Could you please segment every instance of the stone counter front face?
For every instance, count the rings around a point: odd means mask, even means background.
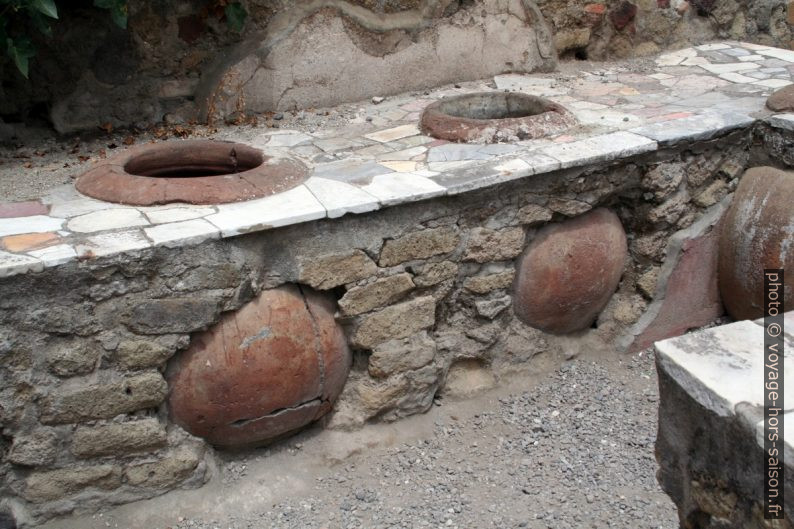
[[[535,369],[595,348],[635,351],[713,321],[723,313],[716,277],[721,219],[747,167],[791,164],[792,115],[769,116],[763,105],[770,90],[791,82],[792,52],[740,43],[717,43],[662,55],[653,74],[629,74],[618,67],[602,75],[587,73],[563,88],[536,77],[505,75],[493,79],[499,90],[554,92],[583,126],[560,136],[498,144],[451,144],[421,135],[418,113],[433,100],[461,92],[449,88],[419,99],[404,97],[370,106],[374,120],[350,123],[348,129],[305,132],[237,129],[226,138],[296,156],[312,171],[307,182],[273,196],[234,204],[131,207],[91,200],[71,190],[53,190],[45,200],[0,206],[0,423],[3,429],[0,495],[22,523],[144,498],[180,487],[200,486],[209,476],[216,450],[224,446],[266,442],[317,420],[329,428],[356,428],[370,421],[389,421],[427,410],[438,395],[464,395],[496,383],[511,372]],[[570,261],[563,271],[552,264],[562,257]]]
[[[660,469],[657,475],[661,485],[677,505],[681,526],[695,529],[791,527],[794,487],[791,431],[787,428],[783,437],[785,477],[781,485],[785,490],[784,520],[763,520],[765,467],[764,428],[764,322],[746,320],[659,342],[655,346],[660,392],[659,428],[656,449]],[[791,357],[792,342],[788,333],[785,338],[783,367],[786,378],[794,375],[794,364]],[[785,408],[789,409],[793,394],[789,384],[785,389]],[[785,323],[790,325],[793,314],[788,312]],[[791,413],[786,413],[780,420],[789,420]]]
[[[326,307],[321,319],[308,302],[312,341],[320,328],[337,328],[352,353],[352,363],[342,358],[339,372],[331,370],[332,356],[323,358],[324,370],[305,373],[313,389],[292,400],[258,408],[262,414],[233,417],[232,421],[262,418],[313,403],[331,402],[340,389],[333,411],[322,420],[330,428],[356,428],[369,421],[392,420],[427,410],[439,392],[466,394],[470,380],[497,382],[506,374],[557,361],[595,343],[614,348],[625,339],[663,285],[656,285],[670,240],[702,218],[710,218],[736,183],[752,152],[750,129],[713,139],[577,169],[559,170],[463,194],[419,201],[364,214],[316,221],[220,239],[197,239],[193,245],[147,247],[107,257],[82,258],[35,273],[18,274],[0,281],[0,410],[6,454],[0,467],[1,491],[20,520],[36,520],[157,495],[174,488],[197,486],[208,478],[215,445],[225,444],[176,418],[180,368],[199,345],[262,294],[280,289],[318,293]],[[604,297],[583,328],[562,337],[518,320],[514,312],[513,286],[524,251],[538,244],[544,233],[576,222],[580,215],[607,216],[620,236],[608,266],[584,270],[597,276],[610,269]],[[277,332],[263,323],[240,342],[241,359],[256,340],[276,339]],[[321,416],[313,410],[308,421],[290,422],[279,434]],[[319,358],[313,340],[311,362]],[[317,373],[325,377],[323,391],[318,384]],[[709,190],[711,199],[696,200]]]

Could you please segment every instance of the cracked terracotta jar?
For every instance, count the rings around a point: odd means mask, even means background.
[[[344,335],[334,319],[335,308],[332,301],[320,294],[303,287],[288,285],[263,292],[254,300],[235,312],[226,314],[218,324],[193,338],[190,347],[173,359],[168,368],[169,394],[168,405],[172,420],[193,434],[221,447],[244,447],[266,443],[307,425],[327,413],[342,390],[348,374],[351,358]]]
[[[140,206],[145,206],[181,202],[193,204],[221,204],[255,199],[283,192],[299,185],[308,178],[308,168],[297,160],[266,156],[261,150],[239,143],[210,140],[175,140],[136,146],[103,160],[79,177],[76,183],[77,190],[86,195],[103,201]]]

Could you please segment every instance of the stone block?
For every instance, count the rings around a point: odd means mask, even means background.
[[[653,223],[659,223],[664,222],[673,226],[680,217],[687,211],[690,197],[686,190],[682,189],[660,205],[652,209],[648,215],[648,220]]]
[[[656,289],[658,277],[660,272],[660,266],[653,266],[641,274],[637,281],[637,288],[644,296],[650,299],[654,297]]]
[[[63,339],[57,338],[46,346],[45,351],[46,362],[50,371],[58,376],[67,377],[89,373],[95,368],[101,352],[100,344],[79,339]]]
[[[762,477],[767,474],[763,463],[769,459],[764,444],[764,336],[764,326],[750,321],[740,321],[655,343],[660,396],[658,430],[655,451],[659,467],[657,478],[662,488],[677,505],[681,527],[717,527],[754,528],[791,527],[794,504],[787,493],[783,505],[785,520],[763,520],[762,511],[765,498]],[[791,485],[790,473],[794,471],[790,455],[794,438],[786,428],[774,443],[782,455],[776,466],[784,467],[786,479],[779,482],[788,491]],[[780,361],[786,377],[794,376],[790,359],[791,342],[786,337],[785,358]],[[777,402],[791,402],[791,393],[787,386]],[[791,418],[791,414],[780,412],[778,420],[782,423]]]
[[[451,261],[442,261],[437,263],[429,263],[422,267],[418,274],[413,279],[415,285],[421,288],[433,286],[446,280],[456,277],[459,269],[458,265]]]
[[[309,260],[301,264],[299,276],[299,281],[320,290],[324,290],[350,283],[369,277],[377,273],[377,266],[362,250],[355,250],[351,253],[323,256]]]
[[[493,274],[469,277],[464,282],[463,287],[468,290],[476,294],[485,294],[494,290],[508,288],[512,285],[516,271],[511,269],[506,271]]]
[[[54,462],[57,456],[58,450],[58,437],[54,430],[47,428],[43,428],[26,435],[15,436],[7,457],[8,461],[14,464],[24,466],[41,466],[48,465]]]
[[[129,485],[145,487],[149,489],[160,489],[172,486],[188,478],[197,467],[203,455],[203,448],[196,445],[181,446],[176,449],[168,456],[155,462],[151,462],[131,465],[126,468],[124,474]]]
[[[533,226],[544,223],[552,219],[553,213],[549,208],[533,204],[529,204],[518,210],[516,217],[516,222],[529,226]]]
[[[207,327],[216,319],[219,311],[219,299],[198,296],[193,297],[144,300],[132,308],[127,318],[127,323],[130,329],[141,334],[157,334],[190,333]]]
[[[496,380],[493,374],[488,367],[482,361],[471,359],[463,359],[451,365],[446,378],[442,392],[444,396],[456,398],[462,398],[469,397],[478,393],[482,392],[495,386]]]
[[[525,237],[523,228],[518,227],[498,231],[482,228],[476,228],[472,230],[467,245],[464,260],[482,263],[507,260],[517,257],[522,251]]]
[[[45,424],[63,424],[95,419],[108,419],[120,414],[158,406],[164,400],[167,393],[167,385],[161,374],[156,371],[149,371],[130,377],[104,382],[75,383],[66,388],[58,388],[44,399],[40,421]]]
[[[655,199],[660,200],[668,196],[677,189],[685,177],[686,173],[684,164],[678,163],[665,163],[654,166],[646,172],[642,179],[642,185],[644,189],[653,192]]]
[[[105,490],[113,490],[121,485],[121,468],[116,465],[107,464],[94,466],[74,467],[42,472],[34,472],[28,476],[23,496],[31,502],[37,503],[62,499],[78,493],[88,488],[95,488]]]
[[[148,340],[124,340],[119,343],[114,355],[115,360],[123,367],[133,370],[159,366],[166,362],[174,353],[176,349],[175,345],[171,346],[164,345],[156,341]]]
[[[339,301],[339,306],[343,315],[348,316],[360,314],[393,303],[406,295],[415,286],[409,274],[403,273],[381,279],[363,286],[350,289]]]
[[[456,249],[460,240],[460,235],[455,228],[447,226],[414,232],[395,239],[390,239],[386,241],[380,255],[379,264],[386,267],[396,265],[405,262],[420,259],[424,259],[438,255],[449,253]]]
[[[375,347],[372,354],[369,358],[368,370],[371,376],[378,378],[384,378],[397,373],[418,369],[428,364],[434,359],[436,352],[436,345],[426,332],[421,332],[407,338],[392,340],[383,343]]]
[[[376,381],[370,380],[363,383],[357,388],[360,401],[365,412],[370,417],[377,416],[383,420],[388,421],[426,411],[432,404],[440,383],[442,371],[438,365],[432,363],[419,369]]]
[[[574,217],[582,214],[592,209],[591,205],[585,202],[578,200],[555,198],[549,199],[549,209],[553,211],[569,217]]]
[[[433,325],[435,321],[435,301],[431,296],[418,298],[385,308],[364,318],[358,326],[352,338],[354,345],[367,349],[371,349],[377,345],[389,340],[407,337]]]
[[[82,458],[109,456],[121,456],[133,453],[152,451],[162,447],[166,444],[166,431],[162,424],[156,419],[148,419],[124,423],[114,423],[95,426],[83,426],[78,428],[73,437],[71,452],[77,457]]]
[[[728,192],[728,185],[722,180],[715,180],[697,195],[693,199],[694,203],[701,207],[709,207],[715,204],[724,198]]]
[[[477,300],[475,303],[475,308],[478,315],[488,319],[494,319],[505,309],[511,305],[513,299],[509,296],[505,296],[494,299],[484,300]]]

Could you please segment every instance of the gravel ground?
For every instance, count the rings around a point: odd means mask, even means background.
[[[652,357],[647,353],[607,361],[575,360],[546,376],[539,385],[527,391],[507,393],[490,400],[491,406],[474,405],[439,402],[430,434],[389,448],[368,450],[348,458],[335,467],[318,469],[312,487],[302,493],[251,512],[215,520],[196,516],[178,518],[172,529],[327,528],[410,528],[430,527],[471,528],[678,528],[676,509],[655,481],[656,464],[653,453],[658,395]],[[247,455],[228,461],[223,479],[229,490],[248,473]],[[300,453],[300,443],[282,449]]]

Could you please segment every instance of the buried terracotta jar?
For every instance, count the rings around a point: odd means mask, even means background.
[[[421,117],[421,129],[424,134],[453,142],[494,143],[531,139],[560,133],[576,124],[576,118],[561,105],[547,99],[522,93],[482,92],[444,98],[429,105],[424,111]]]
[[[619,219],[612,211],[601,208],[557,224],[551,224],[541,228],[518,262],[514,290],[514,310],[517,317],[532,327],[554,334],[564,334],[582,330],[590,327],[616,290],[624,269],[627,253],[626,234]]]
[[[102,161],[81,175],[76,182],[76,189],[86,195],[100,200],[130,205],[143,206],[181,202],[195,204],[218,204],[250,200],[283,192],[299,185],[308,178],[308,169],[298,160],[265,156],[261,150],[239,143],[210,140],[175,140],[152,144],[141,145],[131,148]]]
[[[335,304],[325,296],[304,287],[288,285],[276,289],[263,291],[257,298],[237,311],[225,315],[217,325],[193,338],[190,347],[172,360],[168,368],[169,394],[168,405],[172,420],[193,434],[221,447],[242,447],[266,443],[309,424],[327,413],[343,389],[352,359],[344,335],[334,319]]]
[[[730,315],[737,320],[761,318],[764,314],[764,269],[786,269],[783,299],[786,310],[794,304],[794,264],[794,208],[794,172],[780,170],[770,167],[759,167],[747,170],[743,176],[722,222],[719,244],[718,282],[721,296]]]

